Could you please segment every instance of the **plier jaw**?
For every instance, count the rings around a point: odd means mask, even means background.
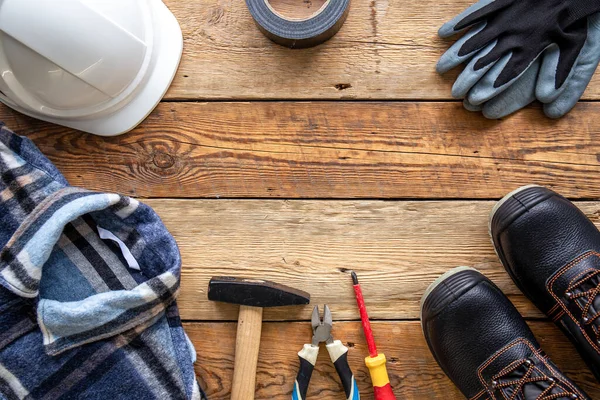
[[[292,400],[305,400],[311,376],[318,357],[319,349],[319,344],[325,342],[330,358],[336,369],[340,378],[347,400],[359,400],[359,393],[355,378],[348,364],[347,356],[348,348],[344,346],[340,340],[334,340],[331,333],[333,324],[332,314],[328,306],[325,304],[323,320],[321,319],[318,306],[315,306],[311,318],[311,323],[313,331],[313,335],[311,344],[305,344],[303,348],[298,354],[300,362],[300,368],[294,385],[294,389],[292,395]]]
[[[324,315],[323,319],[321,319],[318,305],[314,307],[311,319],[312,329],[313,329],[312,346],[319,346],[319,344],[324,342],[330,345],[333,341],[333,338],[331,334],[333,323],[332,315],[330,309],[326,304],[324,307]]]

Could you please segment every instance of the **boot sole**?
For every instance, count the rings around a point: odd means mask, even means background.
[[[423,335],[430,351],[437,363],[445,374],[449,376],[445,368],[438,358],[431,345],[427,334],[425,330],[425,324],[423,320],[423,314],[425,306],[432,307],[431,310],[434,310],[442,305],[444,306],[449,304],[458,297],[479,283],[475,282],[467,286],[465,284],[465,280],[455,276],[462,273],[469,272],[473,272],[484,278],[476,269],[469,267],[457,267],[443,274],[430,284],[421,298],[420,305],[420,318]],[[443,283],[449,281],[446,287],[440,287]],[[469,279],[466,275],[464,278]]]
[[[517,194],[529,189],[543,186],[531,184],[523,186],[512,191],[497,202],[490,213],[488,221],[488,231],[489,237],[496,255],[502,262],[504,265],[503,257],[500,255],[493,239],[492,227],[492,223],[496,215],[501,208],[510,200]],[[508,273],[508,270],[504,264],[505,269]]]
[[[492,222],[495,216],[498,211],[506,202],[512,198],[517,194],[522,192],[528,189],[538,187],[543,187],[543,186],[531,184],[532,185],[526,185],[516,189],[506,195],[495,204],[490,214],[488,225],[488,232],[491,238],[492,236]]]
[[[420,320],[423,321],[423,309],[425,302],[440,284],[445,281],[449,278],[455,275],[464,271],[471,271],[480,272],[475,269],[470,267],[460,266],[462,267],[457,267],[446,272],[440,276],[432,283],[428,287],[421,298],[420,303]]]
[[[554,195],[552,191],[540,185],[526,185],[515,190],[509,193],[496,203],[491,212],[488,223],[488,231],[491,242],[495,252],[498,258],[501,262],[504,268],[520,291],[529,297],[523,287],[521,286],[509,267],[502,253],[495,243],[492,231],[494,224],[509,224],[520,216],[525,212],[524,208],[531,207],[541,202]],[[540,188],[547,192],[535,194],[530,198],[524,199],[525,203],[515,198],[516,195],[532,188]],[[531,301],[535,303],[530,297]]]
[[[515,277],[508,265],[502,253],[495,243],[492,230],[494,223],[502,223],[508,220],[514,220],[524,213],[523,209],[524,204],[514,198],[514,196],[529,189],[536,188],[546,189],[542,186],[538,185],[525,185],[509,193],[496,203],[491,211],[488,223],[488,231],[491,243],[496,255],[518,289],[535,304],[535,301],[527,295],[527,293]],[[541,196],[535,201],[540,202],[542,201],[547,197]],[[534,201],[532,204],[536,204]]]

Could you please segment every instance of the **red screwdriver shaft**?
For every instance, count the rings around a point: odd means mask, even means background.
[[[353,285],[364,331],[369,350],[370,356],[365,358],[365,363],[369,370],[374,390],[375,400],[396,400],[390,384],[389,378],[386,367],[386,359],[383,353],[378,353],[374,339],[361,288],[356,273],[352,272]]]
[[[356,299],[360,314],[364,332],[366,339],[369,351],[370,357],[376,357],[378,354],[368,314],[364,300],[361,287],[358,281],[356,273],[352,271],[353,286],[355,293]]]

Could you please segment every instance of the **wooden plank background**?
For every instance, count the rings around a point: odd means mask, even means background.
[[[445,198],[491,199],[499,198],[512,189],[532,182],[552,187],[570,198],[600,198],[600,187],[592,177],[600,173],[600,119],[600,102],[584,103],[562,120],[554,121],[543,117],[539,109],[531,108],[504,121],[490,121],[464,110],[460,103],[382,102],[275,102],[229,103],[213,102],[209,103],[162,103],[144,124],[128,135],[111,138],[72,133],[59,127],[34,122],[4,109],[0,115],[8,125],[31,137],[69,178],[72,184],[93,189],[115,191],[143,197],[228,198]]]
[[[496,257],[487,232],[488,215],[494,203],[489,201],[335,201],[195,200],[173,200],[156,199],[147,201],[162,217],[167,227],[178,240],[183,260],[183,284],[180,299],[182,318],[189,320],[236,320],[237,307],[204,301],[209,278],[215,275],[240,275],[277,281],[311,292],[313,304],[329,304],[336,320],[355,320],[359,317],[348,270],[357,271],[370,304],[369,310],[373,318],[389,320],[418,319],[420,297],[432,281],[447,270],[462,265],[475,267],[496,282],[526,316],[534,318],[543,316],[525,298],[513,284]],[[263,316],[268,320],[309,320],[312,306],[266,309]],[[577,202],[578,206],[600,225],[600,202]]]
[[[325,45],[299,52],[274,45],[259,32],[256,28],[243,0],[198,0],[194,1],[166,0],[167,5],[179,19],[184,35],[184,58],[179,72],[167,98],[180,100],[197,99],[373,99],[432,100],[447,99],[456,73],[439,76],[434,69],[438,58],[452,41],[437,38],[437,28],[475,2],[471,0],[353,0],[348,19],[340,32]],[[597,76],[584,97],[589,100],[600,98],[600,80]],[[283,0],[271,0],[275,5]]]
[[[600,398],[600,388],[564,336],[527,301],[506,275],[495,255],[487,233],[487,217],[495,201],[517,186],[533,183],[549,186],[576,201],[577,205],[600,226],[600,119],[600,77],[596,76],[578,107],[558,122],[545,118],[538,105],[497,122],[463,110],[461,103],[450,98],[450,88],[457,72],[438,77],[434,70],[436,60],[451,42],[436,37],[438,27],[474,0],[383,0],[353,1],[347,23],[332,41],[310,50],[290,50],[272,44],[256,29],[243,0],[165,1],[182,25],[185,45],[181,66],[165,99],[143,124],[129,134],[113,138],[97,137],[36,121],[0,106],[0,117],[10,128],[32,139],[74,185],[135,196],[153,206],[178,241],[183,257],[182,292],[179,301],[181,316],[198,353],[196,372],[210,399],[228,399],[231,385],[235,334],[236,307],[206,301],[206,286],[211,275],[241,275],[276,280],[311,292],[314,304],[329,304],[334,314],[334,335],[350,347],[350,359],[364,399],[374,398],[362,359],[367,355],[347,271],[356,270],[361,278],[380,348],[387,354],[392,385],[399,399],[462,399],[428,352],[418,321],[418,302],[427,285],[447,269],[463,264],[478,268],[499,285],[527,319],[545,349],[559,366],[594,398]],[[265,316],[256,399],[289,399],[297,366],[296,352],[310,339],[310,307],[267,310]],[[323,351],[312,381],[309,398],[342,398],[342,388]],[[324,0],[270,0],[279,12],[306,16],[320,7]]]
[[[373,323],[379,348],[384,351],[388,360],[388,371],[395,395],[400,400],[414,400],[431,399],[458,400],[464,398],[437,366],[424,341],[419,322],[386,322]],[[290,399],[298,363],[296,353],[289,348],[305,342],[311,333],[309,323],[265,323],[263,327],[262,346],[259,356],[256,399],[260,400],[281,399]],[[209,388],[207,395],[212,399],[228,399],[233,369],[235,334],[236,323],[188,323],[184,326],[194,343],[210,342],[219,346],[207,346],[196,366],[196,370],[203,386]],[[573,357],[575,349],[552,323],[536,321],[530,323],[534,333],[548,354],[563,371],[576,381],[593,399],[600,398],[600,390],[591,373],[578,357]],[[369,373],[363,362],[368,353],[359,322],[334,323],[333,334],[343,339],[345,345],[349,347],[349,363],[352,367],[363,399],[373,399]],[[344,399],[344,393],[334,368],[324,348],[320,353],[309,388],[308,399]]]

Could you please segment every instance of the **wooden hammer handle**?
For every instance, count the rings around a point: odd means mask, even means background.
[[[235,355],[234,375],[232,386],[231,400],[253,400],[255,396],[256,376],[257,364],[261,337],[263,308],[257,307],[252,307],[240,305],[238,322]]]

